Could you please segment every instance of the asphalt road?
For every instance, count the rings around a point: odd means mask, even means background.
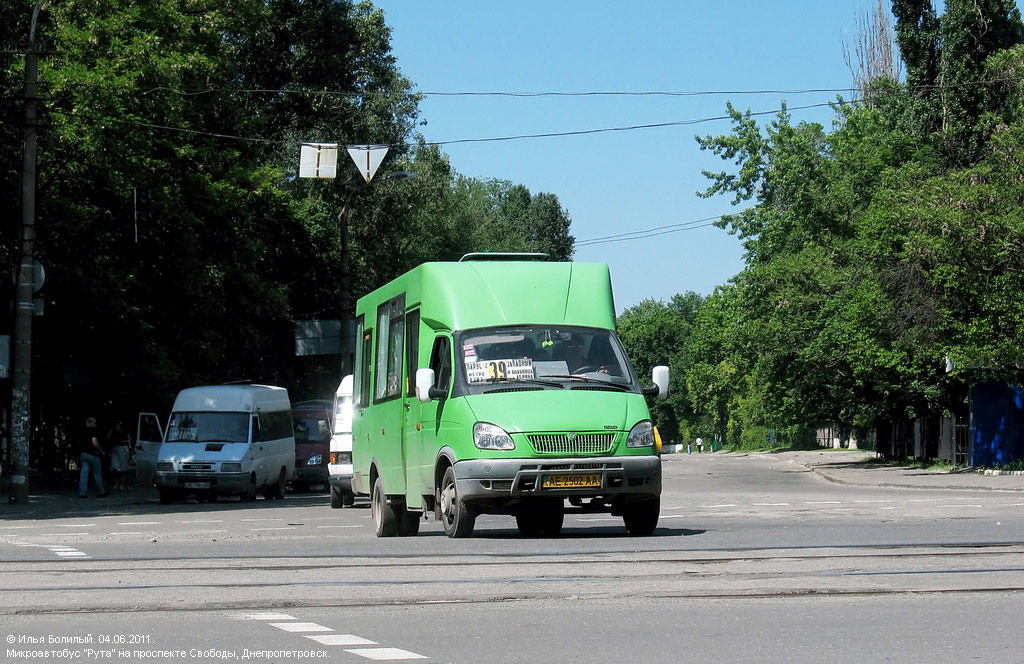
[[[6,639],[3,661],[102,661],[113,662],[239,660],[286,662],[438,661],[463,663],[550,660],[573,662],[734,662],[1021,661],[1018,617],[1024,606],[1024,492],[929,488],[909,489],[831,483],[800,465],[764,456],[714,455],[666,457],[662,519],[654,536],[627,537],[620,519],[601,514],[569,515],[560,538],[521,538],[511,517],[483,516],[470,540],[449,540],[431,518],[414,538],[376,539],[366,506],[332,511],[324,494],[289,495],[286,500],[162,506],[148,494],[77,503],[63,511],[58,502],[42,513],[4,514],[0,526],[0,639]],[[60,656],[41,659],[34,654],[50,649]]]

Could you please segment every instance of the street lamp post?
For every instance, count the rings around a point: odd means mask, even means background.
[[[28,501],[29,489],[29,452],[31,429],[31,373],[33,298],[35,280],[34,259],[34,232],[36,168],[38,56],[35,36],[38,14],[48,0],[39,0],[33,7],[30,24],[28,46],[25,57],[23,152],[22,214],[21,237],[21,256],[17,269],[14,312],[11,429],[11,467],[9,502],[24,503]]]

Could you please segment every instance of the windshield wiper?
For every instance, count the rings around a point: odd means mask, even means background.
[[[554,378],[579,381],[599,384],[603,386],[607,386],[618,389],[622,391],[630,391],[630,386],[623,384],[584,376],[572,375],[545,375],[546,378]]]
[[[530,383],[553,387],[561,389],[564,386],[559,382],[534,379],[508,378],[491,378],[483,382],[486,384],[511,383]]]

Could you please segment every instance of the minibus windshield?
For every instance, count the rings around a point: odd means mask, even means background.
[[[461,349],[461,382],[468,393],[491,392],[497,384],[522,383],[535,389],[567,389],[582,388],[637,392],[639,388],[635,375],[615,334],[611,330],[566,326],[518,326],[486,328],[463,331],[458,337],[457,348]]]
[[[168,428],[166,442],[194,442],[198,443],[217,442],[248,442],[249,414],[242,412],[174,412],[171,416]]]

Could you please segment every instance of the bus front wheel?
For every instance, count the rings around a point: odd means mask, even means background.
[[[656,529],[660,514],[660,496],[655,498],[630,504],[623,513],[624,524],[629,534],[636,536],[644,536],[651,535]]]
[[[440,513],[445,532],[450,538],[463,538],[471,535],[475,525],[476,514],[472,507],[466,504],[458,494],[453,468],[449,466],[445,471],[441,484],[440,495]]]
[[[383,487],[382,481],[377,477],[372,488],[371,511],[375,529],[376,537],[392,537],[398,535],[401,523],[396,506],[388,503]]]

